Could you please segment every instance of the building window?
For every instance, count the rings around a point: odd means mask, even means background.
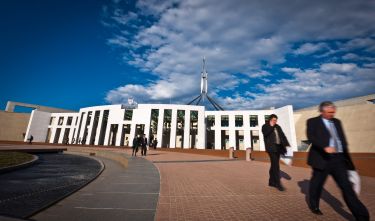
[[[196,148],[197,139],[198,129],[198,111],[191,111],[190,114],[190,148]]]
[[[67,121],[67,125],[72,125],[73,117],[68,117]]]
[[[97,129],[99,121],[100,112],[98,109],[96,112],[95,110],[94,121],[93,119],[93,124],[91,132],[90,140],[89,144],[92,145],[94,145],[97,131]]]
[[[268,122],[269,120],[270,115],[265,115],[265,122]]]
[[[52,125],[54,122],[56,117],[51,117],[50,120],[49,125]]]
[[[256,115],[250,115],[250,127],[257,127],[258,125],[258,116]]]
[[[109,111],[110,110],[104,110],[102,119],[100,131],[99,140],[98,144],[101,145],[105,144],[104,143],[105,136],[107,124],[108,123]]]
[[[170,109],[164,109],[163,127],[162,142],[162,147],[168,148],[170,147],[171,123],[172,110]]]
[[[58,124],[59,125],[63,125],[63,123],[64,117],[59,117]]]
[[[215,115],[208,115],[206,119],[206,124],[208,129],[209,128],[215,126]]]
[[[178,148],[183,148],[184,144],[184,136],[185,118],[185,110],[177,110],[176,128],[176,137],[175,141],[176,141],[175,147]]]
[[[152,109],[151,111],[150,124],[149,139],[149,143],[150,143],[156,139],[157,141],[158,124],[159,113],[159,109]]]
[[[229,116],[227,115],[222,115],[221,118],[221,126],[224,127],[228,127],[229,125]]]
[[[243,116],[241,115],[235,115],[235,126],[238,127],[242,127],[243,125]]]
[[[125,110],[124,119],[125,120],[131,121],[132,119],[133,114],[133,110]]]

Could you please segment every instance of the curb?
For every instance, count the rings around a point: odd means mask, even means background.
[[[30,166],[36,163],[39,159],[39,157],[35,155],[31,155],[33,156],[33,160],[32,158],[31,160],[17,165],[6,167],[0,168],[0,174],[6,173],[9,172],[16,170],[25,168]]]
[[[51,202],[45,206],[35,211],[26,217],[22,217],[25,219],[30,219],[30,218],[38,213],[43,212],[41,211],[45,210],[54,205],[60,201],[71,195],[85,187],[92,182],[97,179],[104,170],[105,168],[105,164],[99,159],[93,157],[87,156],[85,156],[97,161],[101,166],[101,170],[97,173],[95,177],[85,183],[80,187],[60,197],[54,201]]]
[[[64,153],[73,153],[71,154],[78,153],[85,153],[90,155],[91,156],[96,156],[106,158],[112,160],[113,160],[119,163],[125,168],[129,167],[128,166],[128,160],[123,154],[119,153],[105,151],[89,150],[83,150],[79,151],[67,151]]]

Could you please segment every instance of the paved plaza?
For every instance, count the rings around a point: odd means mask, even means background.
[[[129,168],[124,168],[117,162],[107,159],[99,158],[106,166],[104,172],[94,181],[87,186],[49,208],[33,216],[32,220],[105,220],[161,220],[288,220],[355,220],[343,200],[340,192],[332,178],[328,179],[323,192],[320,206],[324,216],[318,216],[311,213],[306,205],[306,198],[311,172],[309,168],[281,166],[282,174],[282,182],[286,189],[283,193],[274,188],[268,187],[268,175],[269,163],[256,161],[232,160],[222,157],[155,150],[149,150],[147,157],[142,157],[139,152],[137,157],[131,157],[131,149],[84,147],[68,147],[68,151],[80,151],[95,150],[116,152],[125,155],[129,161]],[[375,217],[375,177],[362,177],[362,190],[360,198],[369,209],[371,217]]]
[[[305,168],[281,166],[282,174],[282,182],[286,188],[286,192],[280,192],[274,188],[268,187],[268,175],[269,163],[253,161],[249,162],[240,160],[228,161],[224,158],[200,155],[151,150],[145,158],[154,162],[160,173],[161,181],[161,187],[157,211],[156,220],[284,220],[355,220],[342,199],[340,191],[331,177],[328,179],[321,200],[321,209],[324,215],[318,216],[311,213],[306,204],[306,195],[312,170]],[[375,178],[369,177],[362,177],[362,192],[360,198],[369,209],[371,217],[375,217]]]

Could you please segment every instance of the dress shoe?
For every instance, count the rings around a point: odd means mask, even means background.
[[[276,188],[280,191],[282,192],[286,190],[285,189],[282,185],[278,185]]]
[[[285,189],[282,185],[278,184],[280,185],[274,184],[269,184],[269,186],[274,187],[280,191],[285,191]]]
[[[311,212],[317,215],[323,215],[323,214],[319,208],[312,208],[310,207]]]

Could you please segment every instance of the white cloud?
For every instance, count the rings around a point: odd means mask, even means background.
[[[224,106],[234,109],[259,108],[268,108],[274,106],[278,107],[293,102],[295,108],[299,108],[311,105],[315,105],[323,100],[334,100],[353,97],[373,93],[375,85],[375,65],[369,65],[366,67],[361,67],[351,64],[342,64],[326,63],[315,69],[311,69],[301,70],[293,72],[294,79],[281,80],[277,83],[257,86],[263,89],[262,93],[250,93],[243,97],[238,95],[234,97],[228,97],[220,99]]]
[[[316,52],[323,51],[321,50],[327,49],[329,48],[327,44],[325,43],[319,43],[315,44],[311,43],[305,43],[295,50],[293,53],[297,55],[307,55],[312,54]]]
[[[138,10],[135,17],[134,12],[114,11],[114,21],[121,25],[127,25],[136,33],[131,36],[126,32],[116,33],[114,37],[108,40],[109,44],[123,47],[125,52],[124,61],[158,77],[147,85],[125,85],[109,92],[106,99],[110,103],[117,103],[131,95],[139,100],[158,102],[170,98],[181,101],[199,92],[199,81],[202,56],[206,56],[210,90],[217,96],[221,91],[236,90],[240,85],[247,84],[258,77],[269,84],[270,79],[274,73],[264,70],[287,61],[285,55],[293,53],[300,55],[323,53],[322,58],[338,52],[330,48],[326,42],[341,39],[355,39],[347,42],[345,48],[351,49],[360,47],[371,51],[373,39],[365,36],[375,36],[375,16],[368,12],[375,10],[375,3],[370,1],[333,0],[324,2],[304,0],[285,3],[272,0],[256,1],[235,0],[231,1],[201,0],[186,0],[182,1],[172,0],[163,1],[157,0],[139,0],[136,4]],[[232,97],[218,98],[223,102],[235,103],[241,100],[243,108],[283,105],[291,102],[298,101],[289,96],[288,92],[298,97],[309,96],[313,93],[320,93],[322,88],[317,87],[313,82],[325,75],[334,73],[335,82],[347,80],[351,81],[341,85],[341,90],[354,82],[361,84],[363,79],[352,76],[362,68],[350,63],[339,64],[328,61],[318,69],[304,70],[286,67],[281,70],[294,77],[287,80],[280,80],[271,87],[259,86],[264,89],[262,94],[248,100],[235,93]],[[130,22],[136,19],[146,19],[150,14],[153,18],[151,22],[138,27]],[[294,51],[295,45],[306,42]],[[344,78],[343,73],[349,74],[352,78]],[[240,94],[252,94],[244,91]],[[302,81],[301,75],[306,75]],[[301,103],[307,103],[301,99]]]
[[[301,69],[297,68],[284,67],[280,69],[283,70],[281,71],[288,73],[293,73],[301,71]]]
[[[343,73],[350,72],[357,68],[357,65],[352,63],[346,63],[342,64],[334,63],[328,63],[321,65],[320,69],[325,72]]]

